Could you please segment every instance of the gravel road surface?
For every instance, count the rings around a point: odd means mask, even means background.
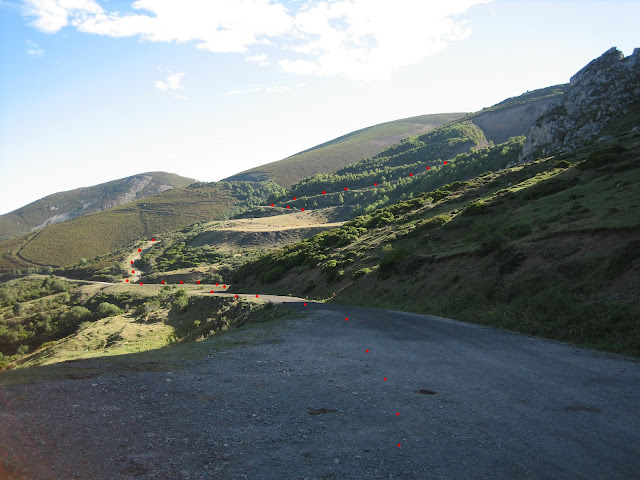
[[[181,367],[146,371],[124,370],[86,378],[69,379],[3,387],[0,373],[0,480],[9,479],[351,479],[640,479],[640,363],[624,357],[585,350],[557,343],[435,317],[351,307],[295,302],[290,305],[307,314],[271,327],[271,333],[249,345],[212,349],[206,358],[186,360]]]

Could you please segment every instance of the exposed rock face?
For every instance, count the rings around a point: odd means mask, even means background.
[[[640,101],[640,48],[636,48],[631,56],[625,57],[615,46],[587,65],[571,78],[569,90],[560,98],[549,104],[546,110],[530,129],[519,162],[527,162],[540,155],[547,155],[576,148],[591,140],[613,119],[628,112],[628,106]]]

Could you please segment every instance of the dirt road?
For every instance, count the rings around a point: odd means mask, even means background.
[[[640,479],[640,364],[629,359],[450,320],[396,312],[296,302],[291,305],[307,314],[276,326],[271,334],[244,346],[213,348],[215,340],[201,342],[210,354],[205,358],[147,372],[125,367],[116,373],[0,388],[0,458],[6,478],[53,479],[447,479],[457,478],[490,479]],[[98,361],[84,361],[77,364],[89,368]]]

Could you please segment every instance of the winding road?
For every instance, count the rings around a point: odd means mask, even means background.
[[[97,376],[0,387],[0,430],[6,452],[0,446],[0,465],[13,475],[0,478],[58,479],[454,479],[640,479],[640,364],[633,359],[436,317],[363,308],[328,305],[266,295],[266,299],[289,304],[301,315],[271,327],[259,326],[242,333],[253,339],[244,345],[224,344],[225,336],[201,343],[212,347],[206,357],[148,371],[132,369]],[[79,362],[87,369],[101,360]]]

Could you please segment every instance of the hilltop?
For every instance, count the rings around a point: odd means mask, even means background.
[[[196,180],[170,173],[160,172],[147,172],[93,186],[74,189],[49,195],[16,210],[0,216],[0,241],[44,227],[112,208],[152,195],[176,188],[185,188]]]
[[[463,117],[466,113],[446,113],[417,116],[383,123],[355,131],[318,145],[281,160],[265,164],[239,173],[224,180],[272,181],[286,188],[316,173],[329,173],[360,160],[377,154],[387,147],[392,145],[409,136],[423,134],[447,122]]]

